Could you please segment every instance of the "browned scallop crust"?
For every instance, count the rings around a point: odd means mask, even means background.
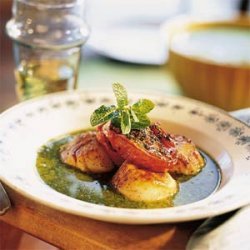
[[[162,173],[158,173],[154,172],[144,169],[139,168],[135,165],[126,161],[125,161],[113,177],[112,180],[112,184],[115,189],[129,199],[134,201],[149,202],[155,202],[170,198],[174,196],[178,191],[178,183],[166,172]]]
[[[174,143],[177,150],[177,156],[179,160],[178,160],[176,165],[172,168],[170,172],[179,174],[190,175],[194,175],[198,173],[205,166],[205,162],[203,158],[193,142],[189,139],[183,136],[177,135],[170,135],[170,140]]]
[[[78,136],[71,142],[63,146],[62,147],[60,153],[61,160],[65,163],[69,165],[79,169],[84,172],[89,173],[103,173],[111,171],[114,167],[114,165],[101,144],[97,141],[96,136],[96,132],[87,132]]]
[[[96,137],[98,141],[105,149],[107,153],[115,165],[120,166],[124,161],[124,160],[117,152],[114,148],[112,148],[111,144],[107,138],[103,130],[103,126],[104,126],[103,124],[97,127],[97,132]]]

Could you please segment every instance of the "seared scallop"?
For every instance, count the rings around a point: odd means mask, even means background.
[[[112,184],[115,189],[129,199],[134,201],[149,202],[155,202],[170,198],[174,196],[178,191],[178,184],[167,172],[161,173],[152,172],[145,169],[139,168],[135,165],[126,161],[122,165],[113,177],[112,180]]]
[[[61,158],[63,162],[84,172],[89,173],[103,173],[111,171],[114,167],[114,165],[101,144],[97,141],[96,136],[96,132],[87,132],[78,136],[71,142],[62,146],[60,154]]]
[[[97,132],[96,137],[98,141],[105,149],[107,153],[113,162],[118,166],[120,166],[124,161],[124,160],[113,147],[112,147],[110,142],[103,131],[103,126],[104,126],[103,124],[97,127]]]
[[[177,150],[177,156],[179,160],[178,161],[171,172],[174,173],[188,175],[194,175],[198,173],[205,166],[205,162],[204,159],[199,152],[196,147],[192,142],[193,141],[189,140],[183,136],[171,136],[171,139],[174,143]]]

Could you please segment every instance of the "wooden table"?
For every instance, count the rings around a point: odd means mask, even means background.
[[[54,210],[24,197],[7,186],[3,184],[12,202],[12,209],[0,218],[0,243],[0,249],[15,249],[15,243],[13,239],[18,240],[19,235],[18,231],[13,229],[12,226],[63,249],[169,249],[173,250],[184,249],[187,242],[192,232],[200,225],[201,221],[186,223],[136,226],[107,223],[68,214]],[[124,82],[129,88],[140,89],[148,89],[156,91],[163,91],[167,93],[181,94],[180,89],[168,73],[166,67],[146,66],[142,66],[126,64],[105,59],[86,51],[86,55],[81,65],[79,81],[79,88],[100,87],[110,87],[110,84],[114,81]],[[15,88],[13,72],[14,65],[10,41],[3,32],[5,23],[10,17],[10,2],[6,0],[0,2],[0,23],[1,27],[0,42],[1,47],[0,60],[0,112],[16,103]]]

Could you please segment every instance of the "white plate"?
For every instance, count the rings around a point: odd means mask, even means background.
[[[130,95],[132,102],[140,97],[147,97],[152,99],[157,105],[150,116],[156,120],[161,120],[164,126],[172,132],[183,134],[193,139],[196,144],[211,155],[218,163],[222,171],[222,181],[219,189],[208,197],[200,201],[186,205],[176,207],[157,209],[131,209],[115,208],[92,204],[72,198],[57,192],[45,184],[38,175],[35,165],[37,149],[50,139],[68,132],[89,127],[89,116],[93,110],[101,104],[114,102],[111,92],[101,91],[91,92],[65,92],[54,94],[19,104],[0,115],[0,175],[2,181],[24,195],[48,206],[70,213],[106,221],[133,224],[138,224],[172,222],[188,221],[217,215],[240,207],[250,203],[250,128],[221,110],[194,100],[181,97],[172,97],[162,94],[144,93],[134,93]]]
[[[86,19],[91,28],[91,34],[86,44],[87,47],[88,45],[98,53],[104,56],[125,62],[142,64],[159,65],[165,62],[167,56],[166,45],[161,43],[160,34],[160,24],[169,18],[178,13],[182,10],[183,5],[181,0],[162,0],[152,1],[138,0],[134,1],[114,0],[106,0],[102,1],[96,0],[87,1],[87,6]]]
[[[162,65],[167,59],[167,50],[166,45],[162,42],[161,37],[160,30],[160,26],[152,25],[115,25],[107,27],[93,30],[89,40],[86,45],[100,54],[107,57],[121,61],[132,63],[140,64],[153,65]]]

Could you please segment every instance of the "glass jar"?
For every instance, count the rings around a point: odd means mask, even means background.
[[[7,34],[13,40],[15,61],[16,62],[15,75],[17,84],[16,89],[20,100],[28,99],[37,96],[52,92],[76,88],[77,78],[81,52],[81,47],[86,41],[89,34],[89,30],[84,19],[84,1],[80,0],[14,0],[12,9],[13,17],[6,25]]]

